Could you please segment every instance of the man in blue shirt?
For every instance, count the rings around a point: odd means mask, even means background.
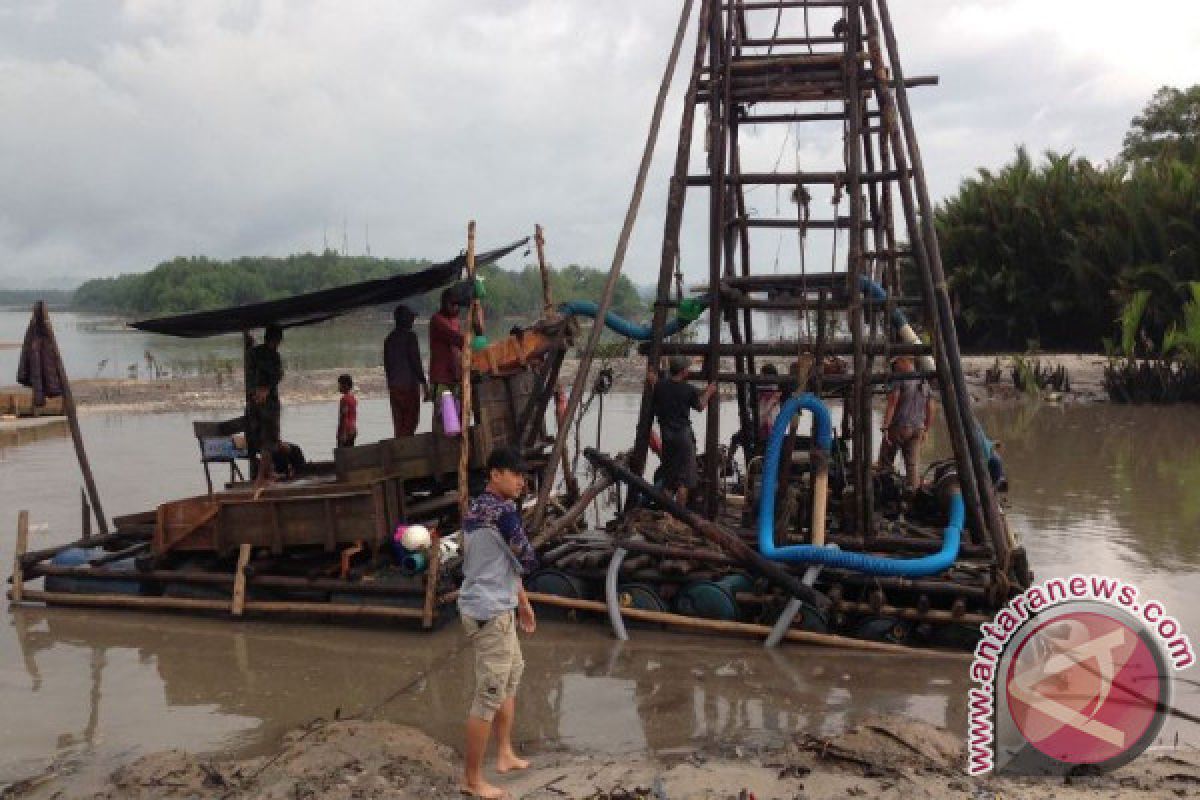
[[[461,619],[475,652],[475,693],[466,726],[464,789],[481,798],[502,798],[507,793],[484,780],[482,762],[492,730],[497,734],[497,773],[528,768],[529,762],[516,756],[511,737],[515,714],[515,697],[524,665],[516,630],[517,625],[526,633],[534,633],[536,619],[522,584],[522,577],[537,567],[537,556],[527,537],[515,501],[523,494],[526,468],[518,451],[500,446],[490,454],[487,463],[488,480],[485,491],[472,500],[463,523],[465,555],[463,568],[464,578],[457,602]]]

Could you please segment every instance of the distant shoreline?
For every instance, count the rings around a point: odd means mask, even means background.
[[[239,370],[235,377],[218,382],[213,376],[153,379],[75,379],[72,384],[78,405],[88,413],[116,412],[153,412],[195,410],[239,410],[245,401]],[[279,389],[284,406],[332,402],[337,399],[337,376],[349,371],[355,379],[356,391],[361,398],[386,397],[386,385],[382,367],[338,368],[288,371]],[[1019,402],[1023,396],[1014,388],[1010,374],[1010,356],[964,356],[963,367],[972,400],[979,405],[1001,405]],[[1070,374],[1072,391],[1059,396],[1049,395],[1047,399],[1066,402],[1108,402],[1103,383],[1104,356],[1073,354],[1039,356],[1043,364],[1053,367],[1065,366]],[[638,355],[604,361],[597,358],[593,365],[593,371],[605,364],[613,368],[616,392],[639,392],[643,386],[644,359]],[[578,358],[568,358],[563,366],[560,384],[569,387],[578,365]],[[985,373],[997,358],[1001,359],[1002,377],[998,384],[985,384]],[[783,366],[787,359],[772,359]]]

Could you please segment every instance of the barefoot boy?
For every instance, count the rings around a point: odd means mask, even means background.
[[[482,765],[490,735],[495,730],[497,742],[496,770],[501,773],[527,768],[530,764],[516,755],[511,738],[515,712],[515,696],[524,665],[516,630],[517,625],[526,633],[534,633],[537,621],[522,584],[522,577],[537,566],[537,557],[526,536],[515,501],[523,493],[526,469],[518,452],[508,447],[499,447],[490,454],[487,463],[488,482],[484,491],[472,500],[463,526],[465,541],[464,579],[458,598],[459,613],[475,653],[475,693],[466,726],[464,789],[481,798],[503,798],[507,793],[484,780]]]

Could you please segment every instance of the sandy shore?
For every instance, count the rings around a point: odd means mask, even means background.
[[[1122,800],[1133,798],[1195,797],[1200,779],[1200,754],[1189,750],[1145,755],[1115,773],[1069,780],[969,778],[963,771],[964,755],[961,739],[947,731],[898,717],[876,718],[831,739],[801,734],[772,747],[750,748],[731,744],[716,750],[682,750],[651,756],[615,757],[535,753],[530,771],[490,778],[516,798],[606,800],[688,800],[692,798],[778,800],[837,798],[1054,798],[1072,800],[1100,796]],[[116,769],[102,786],[81,784],[63,768],[51,767],[45,773],[0,789],[0,796],[15,798],[79,798],[147,800],[162,798],[279,798],[329,798],[333,800],[381,800],[385,798],[458,798],[459,754],[417,730],[387,722],[345,720],[332,722],[316,721],[285,736],[275,752],[247,760],[201,757],[178,750],[146,755]]]
[[[210,376],[153,380],[77,380],[73,386],[79,407],[91,411],[136,410],[148,411],[237,409],[242,403],[243,391],[240,380],[218,381]],[[1021,397],[1013,385],[1011,377],[1012,359],[1007,356],[967,356],[962,363],[972,399],[978,404],[1014,402]],[[1061,365],[1069,371],[1072,392],[1046,395],[1046,399],[1057,402],[1098,402],[1107,400],[1103,387],[1104,357],[1095,355],[1054,355],[1040,357],[1043,364],[1056,368]],[[284,405],[337,400],[337,377],[344,369],[324,369],[289,373],[280,387]],[[596,368],[607,366],[613,368],[616,391],[639,391],[643,385],[644,359],[632,357],[596,362]],[[387,393],[382,367],[351,369],[360,398],[381,397]],[[998,359],[1003,376],[1000,382],[988,385],[985,373]],[[565,384],[573,379],[578,363],[572,358],[563,365],[562,379]],[[786,369],[786,360],[776,362],[782,370]]]

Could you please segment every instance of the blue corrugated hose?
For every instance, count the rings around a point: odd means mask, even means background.
[[[611,330],[627,338],[639,341],[649,341],[652,337],[652,326],[642,325],[627,320],[610,310],[605,314],[605,325]],[[591,301],[575,300],[560,305],[559,309],[564,314],[590,317],[594,319],[598,311],[597,303]],[[693,317],[678,316],[667,321],[663,333],[664,337],[675,335],[696,319]]]
[[[761,554],[771,560],[789,563],[810,563],[851,570],[872,575],[910,577],[921,577],[939,574],[952,566],[958,555],[965,512],[961,494],[957,492],[951,495],[949,525],[945,528],[943,546],[938,553],[912,559],[893,559],[842,551],[831,547],[808,545],[795,545],[779,548],[774,544],[775,500],[781,451],[792,418],[802,409],[810,411],[814,417],[814,436],[817,446],[828,453],[832,448],[832,421],[827,407],[814,395],[808,393],[790,398],[780,411],[772,428],[766,452],[758,518],[758,543]]]

